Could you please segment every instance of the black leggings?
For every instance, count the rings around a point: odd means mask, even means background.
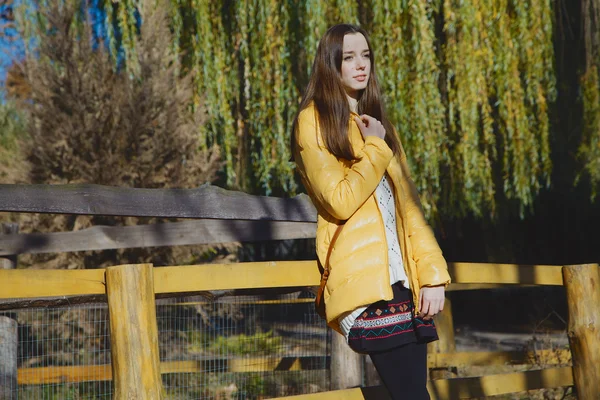
[[[368,353],[383,383],[390,393],[392,400],[429,400],[430,398],[426,388],[427,380],[427,344],[410,343],[387,351]]]

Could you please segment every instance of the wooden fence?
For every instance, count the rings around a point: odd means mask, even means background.
[[[85,185],[50,186],[40,185],[0,185],[0,211],[78,214],[175,217],[213,220],[189,221],[151,226],[113,228],[93,227],[80,234],[64,233],[18,235],[14,232],[0,236],[0,256],[14,259],[14,254],[114,248],[314,237],[315,210],[305,196],[289,199],[267,198],[226,191],[209,186],[191,190],[162,190],[122,189]],[[157,296],[173,296],[219,290],[303,287],[316,286],[320,280],[314,261],[287,261],[152,268],[150,264],[126,265],[94,270],[0,270],[0,310],[28,306],[72,304],[103,299],[108,302],[111,332],[112,375],[116,398],[162,398],[160,374],[173,370],[198,371],[198,365],[173,365],[159,362],[154,301]],[[450,263],[449,268],[454,282],[448,290],[461,290],[499,287],[505,285],[564,285],[569,303],[569,335],[573,367],[556,367],[542,370],[469,378],[430,380],[429,389],[433,399],[449,399],[489,396],[527,390],[575,385],[580,399],[600,399],[600,297],[598,265],[563,266]],[[531,363],[532,354],[511,352],[461,353],[431,353],[428,359],[429,367]],[[343,389],[343,384],[338,387],[344,390],[301,396],[307,398],[384,398],[378,388]],[[440,325],[441,335],[452,335],[451,319]],[[568,354],[556,354],[556,359],[546,364],[569,362]],[[21,370],[18,379],[25,379],[32,371]],[[72,369],[72,375],[85,376],[85,371]]]

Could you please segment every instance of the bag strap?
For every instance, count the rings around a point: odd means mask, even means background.
[[[324,301],[324,292],[330,271],[329,265],[329,261],[332,249],[344,225],[343,224],[338,226],[334,234],[330,243],[322,273],[319,288],[316,294],[315,301],[315,307],[317,312],[322,318],[326,318],[326,315]]]
[[[323,276],[325,277],[325,281],[329,274],[329,261],[332,250],[335,243],[344,226],[344,224],[342,224],[337,227],[336,231],[335,231],[329,246],[324,267],[324,271]],[[321,284],[323,284],[323,278]]]

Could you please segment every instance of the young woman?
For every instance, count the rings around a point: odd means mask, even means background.
[[[376,80],[374,54],[366,32],[357,26],[342,24],[331,27],[320,41],[309,82],[294,124],[292,150],[302,181],[318,212],[317,241],[317,256],[323,266],[328,259],[330,273],[324,292],[327,323],[334,329],[345,336],[351,349],[369,355],[393,399],[430,399],[426,387],[426,343],[437,339],[432,317],[443,309],[445,287],[450,281],[446,263],[434,236],[424,218],[418,196],[408,170],[405,153],[394,129],[385,116],[379,88]]]

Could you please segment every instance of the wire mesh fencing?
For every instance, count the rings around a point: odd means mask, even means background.
[[[159,347],[163,385],[167,399],[263,399],[329,390],[329,352],[330,334],[325,324],[314,312],[312,295],[306,291],[267,298],[263,296],[230,296],[211,301],[201,297],[193,297],[158,300],[156,309],[159,334]],[[18,383],[9,387],[10,399],[109,399],[113,398],[108,310],[105,304],[54,308],[35,308],[1,312],[0,315],[16,321],[18,341],[17,351]]]
[[[312,296],[299,292],[269,300],[259,297],[240,296],[223,298],[213,302],[200,299],[186,299],[158,305],[157,310],[163,383],[170,399],[263,399],[329,390],[328,359],[328,333],[326,325],[315,313]]]
[[[112,398],[108,309],[104,303],[84,306],[53,308],[34,308],[0,313],[0,314],[17,322],[17,385],[11,385],[9,399],[108,399]]]

